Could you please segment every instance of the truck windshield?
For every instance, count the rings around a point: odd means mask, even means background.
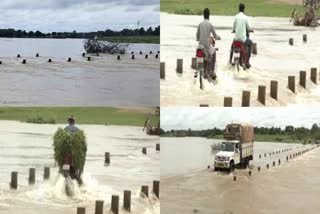
[[[221,151],[230,151],[231,152],[232,151],[233,153],[234,149],[234,144],[227,142],[222,142],[221,147]]]

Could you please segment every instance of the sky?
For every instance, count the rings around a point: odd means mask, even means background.
[[[62,32],[66,31],[70,32],[74,30],[78,32],[86,32],[110,29],[115,30],[121,30],[124,28],[135,29],[138,25],[138,21],[140,21],[140,27],[157,27],[160,23],[160,0],[0,0],[0,28],[3,29],[11,28],[29,31],[34,31],[39,30],[44,33],[53,32]]]
[[[320,124],[320,114],[319,107],[312,108],[307,106],[299,106],[299,108],[295,107],[274,107],[258,108],[260,107],[252,108],[218,108],[188,107],[173,107],[161,108],[161,128],[165,130],[178,129],[186,129],[190,128],[195,130],[210,129],[215,127],[218,128],[225,128],[226,124],[233,122],[241,122],[250,123],[254,126],[265,127],[270,127],[274,126],[283,128],[287,125],[292,125],[296,127],[305,127],[310,128],[315,123]]]

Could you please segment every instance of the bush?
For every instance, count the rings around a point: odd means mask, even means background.
[[[37,117],[29,118],[25,121],[28,123],[44,124],[55,124],[56,122],[54,118],[44,118],[40,116],[35,116]]]
[[[62,166],[65,155],[70,155],[71,153],[72,157],[73,163],[76,168],[82,170],[84,166],[85,162],[87,148],[86,139],[84,132],[81,130],[77,132],[71,133],[73,132],[66,131],[61,128],[59,128],[54,135],[54,144],[53,142],[54,150],[54,157],[56,161],[57,161],[59,166]]]

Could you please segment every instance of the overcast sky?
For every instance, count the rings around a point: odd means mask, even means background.
[[[145,27],[154,27],[160,25],[160,17],[159,13],[160,7],[159,0],[0,0],[0,28],[3,29],[9,28],[20,29],[28,31],[34,31],[39,30],[43,32],[62,31],[71,31],[75,30],[79,32],[86,32],[91,31],[104,30],[108,28],[114,30],[120,30],[124,28],[137,28],[138,21],[140,21],[140,26]]]
[[[169,107],[167,108],[161,108],[161,126],[164,130],[179,129],[186,129],[190,128],[196,130],[214,128],[214,127],[221,128],[225,128],[226,123],[235,122],[248,122],[255,126],[260,126],[270,127],[274,126],[283,128],[287,125],[294,125],[296,128],[301,126],[311,128],[313,123],[320,124],[320,112],[319,107],[287,107],[277,108],[275,107],[267,108],[204,108],[197,107],[192,108],[182,107],[178,108],[174,107]]]

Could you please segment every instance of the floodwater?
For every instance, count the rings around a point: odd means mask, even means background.
[[[160,61],[166,63],[166,79],[160,81],[160,85],[161,97],[160,101],[162,106],[198,106],[201,104],[208,104],[211,106],[222,106],[224,97],[233,97],[233,106],[241,106],[242,91],[247,90],[251,91],[251,106],[263,106],[257,101],[258,85],[265,85],[267,94],[266,99],[266,106],[281,106],[301,104],[316,104],[320,103],[320,87],[314,84],[310,80],[310,68],[315,67],[319,69],[319,64],[318,57],[320,53],[319,47],[320,43],[319,38],[320,32],[320,28],[314,28],[298,27],[289,22],[289,18],[279,18],[251,17],[250,22],[255,31],[249,36],[253,41],[257,43],[257,50],[258,54],[252,56],[251,61],[252,68],[249,70],[237,72],[235,68],[229,65],[230,46],[234,36],[231,32],[234,18],[230,16],[211,16],[210,21],[216,27],[216,31],[222,40],[216,41],[216,47],[220,48],[217,54],[217,61],[218,81],[214,84],[205,81],[205,86],[204,90],[200,90],[199,85],[199,80],[195,81],[193,76],[195,70],[191,69],[191,58],[195,56],[195,50],[198,44],[196,40],[196,32],[198,24],[203,20],[203,16],[172,15],[172,14],[161,13],[161,22],[165,27],[161,31],[161,49],[162,53]],[[269,94],[271,80],[278,80],[278,100],[272,99]],[[306,89],[298,86],[299,74],[301,70],[307,71],[307,80]],[[289,75],[296,76],[296,93],[294,94],[287,88]],[[183,75],[177,75],[176,70],[176,63],[179,58],[183,59]],[[308,38],[307,44],[302,41],[303,34],[307,34]],[[290,46],[288,42],[290,37],[294,39],[294,45]]]
[[[237,177],[237,181],[233,181],[233,175],[226,172],[214,172],[211,168],[207,170],[207,164],[212,166],[214,158],[214,152],[212,153],[211,146],[222,140],[212,140],[200,138],[161,138],[161,144],[162,148],[161,157],[161,185],[162,195],[161,212],[165,214],[174,213],[181,213],[185,214],[192,213],[224,214],[229,213],[239,214],[246,213],[290,213],[294,214],[303,213],[318,213],[320,206],[317,200],[320,192],[320,188],[319,173],[320,168],[319,164],[320,158],[319,148],[310,151],[291,159],[287,162],[286,157],[298,152],[315,147],[314,145],[310,145],[279,143],[273,143],[255,142],[254,149],[254,161],[250,162],[250,169],[252,172],[252,176],[248,176],[249,169],[236,169],[234,173]],[[188,168],[187,163],[181,164],[181,162],[193,162],[193,166]],[[169,161],[174,155],[178,161],[169,163]],[[276,167],[272,166],[272,161],[276,161]],[[188,160],[191,150],[195,151]],[[270,169],[266,169],[266,164],[270,164]],[[179,169],[175,174],[173,167]],[[256,170],[259,165],[261,167],[261,171]],[[289,151],[281,152],[285,149],[289,149]],[[277,165],[280,158],[281,164]],[[175,153],[178,149],[181,153]]]
[[[52,214],[65,213],[76,213],[76,207],[85,207],[88,213],[94,213],[95,200],[104,200],[104,213],[110,213],[111,195],[119,195],[120,199],[119,205],[120,213],[127,213],[121,209],[123,201],[123,190],[132,190],[132,199],[131,209],[132,213],[160,214],[160,201],[151,193],[153,180],[159,180],[160,154],[155,150],[155,146],[159,141],[159,137],[148,136],[142,131],[142,127],[87,125],[80,125],[79,128],[84,130],[87,137],[88,149],[83,179],[85,184],[81,187],[77,186],[74,190],[75,195],[71,198],[66,195],[64,189],[66,180],[58,175],[58,169],[55,165],[53,157],[52,137],[57,128],[64,125],[39,125],[8,121],[0,121],[0,214],[14,213],[21,214],[44,213]],[[9,185],[11,171],[18,171],[18,177],[19,186],[18,190],[10,190]],[[28,168],[36,167],[36,185],[28,185]],[[151,196],[147,199],[140,197],[140,190],[142,185],[148,185]],[[47,166],[51,167],[51,176],[49,181],[43,181],[43,168]],[[104,166],[104,152],[110,152],[111,166]],[[147,155],[142,155],[141,147],[147,147]]]
[[[87,58],[82,58],[84,40],[80,39],[16,39],[2,38],[0,41],[0,59],[3,63],[0,67],[0,105],[5,106],[116,106],[159,106],[159,59],[155,59],[155,55],[159,50],[159,44],[130,44],[126,54],[121,56],[121,60],[117,60],[117,55],[112,55],[100,54],[100,56],[91,56],[92,60],[88,63]],[[131,60],[131,51],[135,51],[135,60]],[[67,62],[68,57],[72,57],[72,62]],[[22,64],[23,59],[27,59],[27,64]],[[40,53],[40,57],[35,57],[36,53]],[[21,58],[16,58],[17,54],[21,54]],[[149,54],[148,59],[145,59],[145,54]],[[48,63],[49,57],[54,62]],[[142,50],[142,55],[138,54]],[[152,56],[148,53],[152,51]]]

